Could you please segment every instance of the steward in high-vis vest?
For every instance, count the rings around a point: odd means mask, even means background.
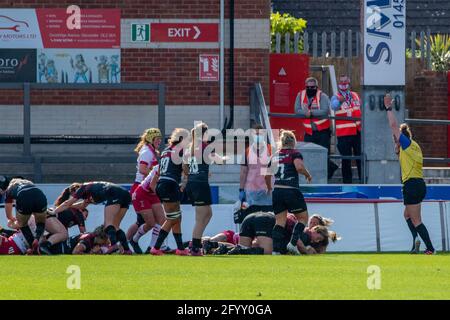
[[[328,96],[318,88],[318,83],[317,79],[311,77],[306,79],[305,84],[305,89],[298,93],[295,103],[295,112],[306,117],[300,120],[302,123],[305,131],[304,140],[306,142],[311,142],[327,148],[329,155],[330,151],[331,133],[329,116],[330,101]],[[330,179],[335,171],[339,167],[333,162],[328,159],[328,179]]]
[[[361,101],[358,94],[356,92],[350,91],[350,78],[345,75],[339,77],[338,93],[331,98],[331,107],[335,112],[336,119],[335,122],[336,134],[338,142],[337,146],[341,155],[346,156],[359,156],[361,153],[361,120],[339,120],[338,117],[348,117],[361,118]],[[342,169],[343,183],[352,183],[352,175],[351,160],[343,159],[342,162]],[[361,178],[361,161],[356,159],[359,180]]]

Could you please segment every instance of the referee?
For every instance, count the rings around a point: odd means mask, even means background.
[[[425,254],[434,254],[435,250],[433,246],[427,229],[421,219],[421,203],[425,197],[426,193],[426,186],[424,181],[422,168],[423,164],[423,155],[420,147],[412,138],[412,134],[408,125],[404,123],[399,128],[395,116],[392,111],[393,98],[387,93],[384,98],[384,103],[387,113],[390,128],[391,128],[396,145],[395,150],[399,157],[403,187],[402,189],[405,207],[404,216],[413,237],[413,247],[410,253],[417,253],[419,249],[420,241],[416,247],[416,241],[417,235],[420,235],[426,246]]]

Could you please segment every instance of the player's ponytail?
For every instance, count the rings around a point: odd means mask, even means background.
[[[400,129],[401,133],[410,139],[412,139],[412,133],[410,127],[409,128],[408,124],[404,123],[400,125]]]
[[[337,233],[333,231],[328,231],[328,236],[330,240],[334,243],[337,241],[341,240],[341,237],[337,235]]]
[[[191,131],[191,135],[192,139],[190,149],[191,157],[195,156],[194,155],[195,150],[194,149],[196,137],[195,133],[201,132],[201,136],[200,143],[203,143],[203,138],[208,129],[208,127],[206,123],[202,122],[200,123],[198,123]]]
[[[174,146],[180,143],[189,137],[189,131],[183,128],[175,128],[171,134],[170,138],[169,138],[168,142],[170,146]]]
[[[76,192],[81,186],[83,184],[76,182],[74,183],[73,183],[69,186],[69,190],[70,194],[72,194]]]
[[[55,201],[54,204],[55,206],[59,206],[60,205],[67,200],[68,200],[71,194],[70,189],[70,187],[68,187],[63,190],[63,191]]]

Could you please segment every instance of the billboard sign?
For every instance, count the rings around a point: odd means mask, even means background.
[[[120,49],[100,49],[96,50],[90,49],[37,49],[37,83],[120,83],[121,62]]]
[[[31,83],[36,82],[36,50],[32,49],[0,49],[0,82],[29,82]]]
[[[62,9],[44,9],[1,9],[0,20],[0,48],[120,48],[120,9],[84,9],[80,10],[79,26],[73,23],[73,11]]]

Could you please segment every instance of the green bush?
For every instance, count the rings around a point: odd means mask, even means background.
[[[279,12],[271,14],[270,20],[271,28],[271,51],[276,53],[276,35],[278,32],[281,36],[281,51],[284,52],[285,44],[285,34],[288,33],[290,34],[290,52],[294,52],[294,35],[297,31],[301,36],[306,28],[307,21],[301,18],[296,18],[290,15],[285,13],[281,15]],[[303,38],[304,37],[300,36],[298,42],[298,48],[299,52],[303,52]]]
[[[446,71],[450,70],[450,34],[436,34],[436,35],[430,35],[431,66],[433,71]],[[420,39],[416,39],[416,44],[419,49],[415,50],[415,58],[421,58]],[[412,55],[412,50],[407,48],[406,53],[406,57],[411,59]],[[427,47],[428,39],[426,36],[424,39],[424,44],[425,48]]]

